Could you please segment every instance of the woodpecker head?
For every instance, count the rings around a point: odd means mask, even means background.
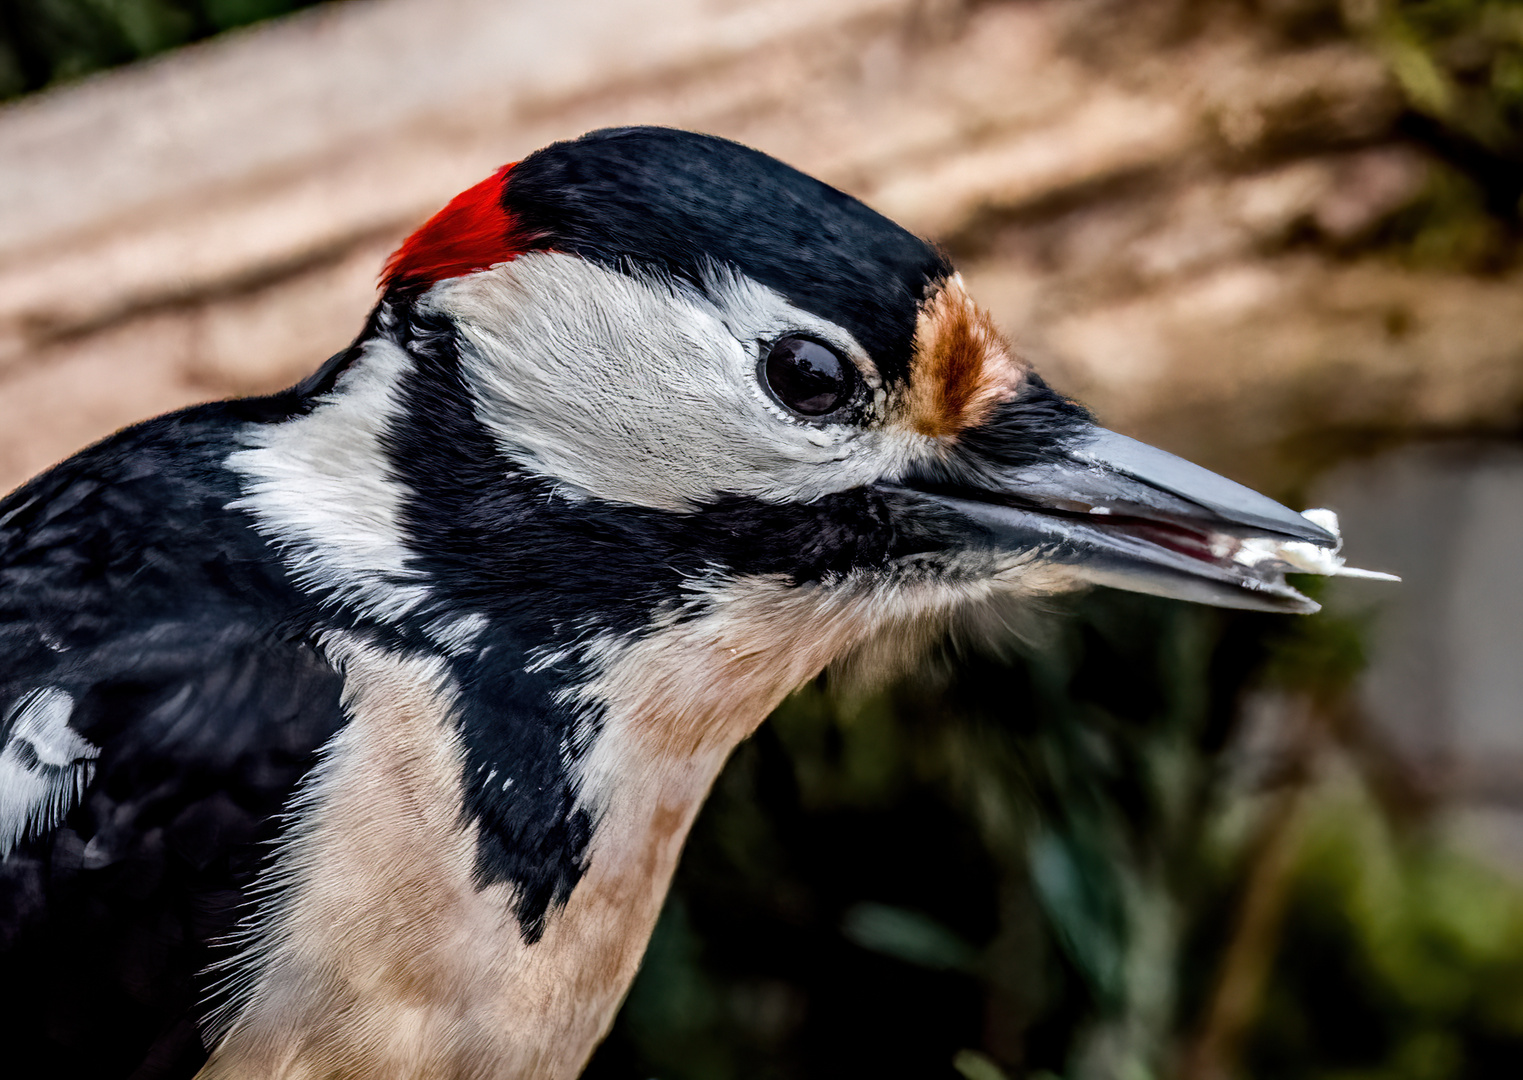
[[[676,535],[680,581],[700,594],[751,576],[818,597],[868,594],[882,618],[934,618],[955,606],[997,594],[1042,594],[1094,583],[1235,607],[1305,613],[1316,606],[1283,582],[1288,563],[1245,541],[1336,543],[1333,533],[1264,497],[1177,458],[1096,426],[1085,409],[1053,392],[1005,342],[941,253],[853,199],[756,151],[716,138],[659,128],[606,130],[544,149],[465,192],[414,234],[387,264],[384,301],[373,333],[394,337],[401,322],[449,400],[413,401],[433,418],[392,441],[447,437],[446,426],[465,423],[483,459],[455,462],[482,486],[475,497],[492,502],[504,473],[535,482],[542,507],[585,518],[625,514]],[[594,528],[561,554],[563,573],[592,576],[610,554]],[[484,521],[472,540],[484,548],[516,545],[512,513],[497,536]]]
[[[257,434],[230,463],[245,475],[246,501],[304,585],[350,623],[451,656],[461,685],[498,711],[466,719],[469,776],[494,777],[501,790],[472,789],[473,811],[511,831],[530,817],[575,831],[571,807],[597,803],[599,761],[628,752],[608,731],[634,731],[677,756],[726,751],[787,693],[833,662],[892,641],[921,642],[979,605],[1100,584],[1234,607],[1305,613],[1316,607],[1283,581],[1295,550],[1333,548],[1336,534],[1265,497],[1170,455],[1098,427],[1083,408],[1056,393],[1006,344],[942,253],[851,198],[761,153],[721,139],[662,128],[604,130],[541,150],[463,193],[415,233],[387,264],[383,297],[364,335],[306,386],[307,417]],[[509,769],[537,755],[566,766],[558,808],[526,809]],[[562,896],[577,872],[529,873],[507,852],[500,876]],[[531,752],[505,708],[564,713]]]

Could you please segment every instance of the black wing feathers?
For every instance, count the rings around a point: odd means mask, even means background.
[[[0,865],[0,1028],[54,1076],[192,1076],[205,1057],[192,1018],[204,989],[196,977],[215,956],[215,941],[232,930],[284,803],[340,720],[339,678],[306,639],[311,617],[271,551],[230,503],[239,493],[223,463],[242,424],[288,413],[295,400],[262,401],[200,407],[131,428],[71,459],[0,502],[0,715],[40,686],[66,691],[75,702],[68,726],[99,749],[93,781],[59,827],[24,840]]]

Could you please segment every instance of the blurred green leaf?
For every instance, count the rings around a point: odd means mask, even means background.
[[[966,1080],[1008,1080],[1004,1071],[989,1057],[975,1050],[962,1049],[954,1057],[952,1063],[955,1070]]]
[[[848,939],[860,946],[906,962],[935,970],[950,970],[974,973],[979,969],[980,952],[946,927],[925,914],[883,904],[859,903],[848,909],[842,920],[842,931]]]
[[[1122,975],[1125,944],[1119,893],[1102,854],[1075,844],[1072,840],[1045,833],[1032,842],[1030,854],[1032,878],[1044,910],[1066,952],[1086,977],[1098,999],[1111,1008],[1117,1007],[1123,998]]]

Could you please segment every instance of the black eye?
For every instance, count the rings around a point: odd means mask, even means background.
[[[833,412],[849,402],[855,388],[856,375],[855,368],[829,348],[815,341],[799,337],[784,337],[772,346],[762,365],[762,373],[767,386],[778,401],[793,411],[805,416],[819,416]]]

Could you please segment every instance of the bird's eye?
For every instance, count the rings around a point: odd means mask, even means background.
[[[849,402],[855,389],[856,375],[854,366],[825,345],[810,339],[799,337],[784,337],[773,344],[762,364],[762,375],[766,385],[776,399],[789,409],[803,416],[816,417],[833,412]]]

